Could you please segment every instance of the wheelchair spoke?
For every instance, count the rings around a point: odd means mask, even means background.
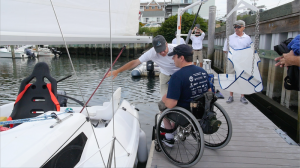
[[[224,115],[217,117],[218,120],[220,117],[224,117]]]
[[[216,135],[220,141],[221,142],[222,142],[219,136],[218,137],[218,133],[216,131]],[[226,137],[224,136],[223,136],[224,138]],[[221,134],[220,133],[220,135],[221,135]]]
[[[197,150],[197,148],[195,148],[192,144],[187,141],[189,140],[186,140],[193,148]]]
[[[180,153],[181,162],[183,162],[182,159],[180,150],[178,142],[177,144],[179,153]]]
[[[216,132],[216,136],[218,134],[224,137],[225,138],[227,137],[225,136],[220,133]]]
[[[215,145],[216,143],[212,135],[209,136],[212,138],[212,139],[214,143]]]
[[[228,129],[222,128],[218,128],[224,130],[227,132],[228,132]]]
[[[189,160],[188,156],[187,151],[194,157],[194,155],[189,152],[186,148],[182,142],[180,142],[183,146],[185,150],[188,160]]]

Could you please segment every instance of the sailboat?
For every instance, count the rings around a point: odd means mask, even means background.
[[[110,101],[101,105],[86,107],[89,101],[85,101],[84,108],[72,107],[60,107],[55,103],[55,109],[50,111],[41,109],[45,106],[35,109],[34,107],[28,112],[22,112],[31,104],[40,104],[49,102],[52,109],[51,99],[40,96],[24,99],[24,103],[17,102],[4,105],[0,107],[0,114],[4,117],[12,117],[12,120],[1,122],[3,124],[15,124],[8,130],[1,132],[0,167],[133,167],[137,158],[141,162],[145,162],[147,158],[146,140],[144,132],[141,130],[137,111],[134,106],[125,100],[120,103],[121,89],[117,89]],[[103,1],[87,0],[1,0],[1,16],[0,45],[16,45],[35,44],[44,45],[65,44],[66,48],[68,44],[90,44],[115,43],[148,43],[152,41],[151,37],[143,36],[136,36],[138,25],[139,0],[107,0]],[[27,87],[27,92],[23,88],[32,81],[31,77],[20,88],[19,94],[24,92],[23,96],[32,96],[36,88],[47,92],[48,82],[38,80]],[[15,114],[24,114],[32,117],[18,118]],[[56,89],[51,87],[55,82],[48,89],[53,91],[53,94],[56,98]],[[32,72],[45,72],[43,69]],[[41,62],[35,65],[46,65]],[[19,20],[13,23],[12,20]]]

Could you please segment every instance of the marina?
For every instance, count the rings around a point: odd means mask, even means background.
[[[300,92],[285,90],[284,79],[287,74],[286,68],[275,67],[275,58],[279,56],[272,48],[286,38],[295,38],[299,33],[300,1],[296,0],[263,13],[254,15],[245,19],[247,27],[245,31],[253,41],[253,46],[246,53],[254,56],[247,61],[253,60],[251,76],[247,62],[239,69],[245,76],[248,88],[247,97],[249,104],[242,104],[239,100],[239,94],[234,93],[234,102],[230,104],[225,103],[230,93],[221,86],[221,79],[228,80],[228,74],[223,74],[226,70],[227,55],[223,51],[223,45],[228,34],[225,26],[215,29],[216,6],[209,6],[208,32],[203,42],[204,69],[210,74],[207,79],[214,80],[215,90],[219,90],[225,99],[218,99],[216,104],[208,104],[205,96],[205,109],[213,115],[214,126],[206,126],[215,129],[212,133],[203,127],[204,118],[194,117],[189,111],[176,108],[165,110],[161,115],[175,123],[173,143],[169,146],[163,141],[168,130],[161,126],[164,117],[155,118],[159,112],[158,103],[161,99],[159,75],[161,68],[152,62],[143,63],[133,69],[122,72],[114,79],[106,77],[110,70],[115,70],[132,60],[136,59],[152,47],[152,36],[141,36],[136,33],[138,20],[134,19],[138,11],[138,0],[121,1],[117,0],[104,2],[55,0],[45,1],[14,1],[4,0],[0,7],[4,17],[0,35],[0,45],[8,48],[0,48],[0,116],[5,130],[1,134],[1,152],[8,154],[1,156],[1,167],[135,167],[139,168],[184,167],[300,167]],[[176,34],[178,42],[181,36],[190,36],[182,33],[181,16],[189,8],[178,8]],[[227,0],[230,11],[225,24],[231,25],[236,16],[233,11],[237,8],[233,1]],[[39,27],[31,27],[33,20],[26,22],[24,18],[43,18]],[[47,45],[49,48],[29,47],[24,46],[17,50],[13,45]],[[23,27],[16,27],[10,21],[19,18]],[[243,4],[256,11],[256,6],[248,4],[241,0],[238,5]],[[61,104],[59,97],[69,96],[65,105]],[[238,78],[231,74],[231,83],[227,83],[229,88]],[[6,6],[17,6],[19,10],[13,13]],[[187,6],[191,7],[199,5],[201,0]],[[74,22],[73,18],[82,18],[80,22]],[[260,85],[259,90],[251,90],[252,84],[255,88]],[[236,88],[245,91],[241,86],[237,84]],[[286,29],[286,22],[293,23]],[[148,70],[152,67],[154,71],[150,74]],[[254,86],[249,80],[257,82]],[[188,81],[194,81],[192,75]],[[199,84],[191,84],[190,88]],[[40,10],[48,11],[41,14]],[[30,12],[23,11],[30,8]],[[122,25],[122,32],[118,25]],[[214,109],[207,107],[213,105]],[[156,47],[161,45],[160,41]]]

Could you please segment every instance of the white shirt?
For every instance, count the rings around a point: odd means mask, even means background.
[[[192,47],[194,50],[198,50],[202,49],[203,45],[202,47],[202,42],[205,36],[205,35],[204,31],[201,35],[202,36],[191,36],[190,38],[192,41]]]
[[[172,40],[172,44],[177,44],[177,38],[175,38]],[[180,44],[185,44],[185,42],[183,38],[180,38]]]
[[[139,57],[139,59],[141,63],[144,62],[151,60],[157,64],[160,68],[161,73],[165,74],[166,75],[171,75],[175,72],[179,70],[181,68],[176,67],[174,61],[171,56],[165,55],[167,56],[161,56],[158,52],[157,54],[153,46],[152,48],[145,53]],[[169,51],[168,53],[172,52],[175,46],[178,46],[173,44],[168,44]]]
[[[244,33],[241,37],[239,36],[235,33],[229,36],[229,43],[230,47],[231,47],[236,50],[237,49],[243,49],[247,47],[249,47],[252,42],[251,38],[248,35]],[[227,39],[225,39],[223,50],[223,51],[227,51]]]

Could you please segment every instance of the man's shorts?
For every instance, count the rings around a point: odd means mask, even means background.
[[[193,50],[193,62],[197,62],[197,58],[201,64],[202,62],[203,64],[203,59],[202,50]]]
[[[163,95],[167,94],[168,88],[168,83],[170,79],[171,76],[163,74],[164,73],[160,73],[159,77],[160,79],[160,93],[162,98],[163,96]]]

